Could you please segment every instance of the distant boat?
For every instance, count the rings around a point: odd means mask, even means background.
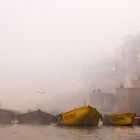
[[[136,116],[136,113],[132,113],[130,112],[128,113],[117,113],[105,115],[103,117],[103,124],[106,125],[118,125],[122,126],[133,125],[135,116]]]
[[[87,106],[80,107],[67,112],[63,113],[58,116],[58,120],[57,120],[59,125],[74,126],[97,126],[101,117],[100,113],[94,108],[90,107],[92,106],[87,105]]]

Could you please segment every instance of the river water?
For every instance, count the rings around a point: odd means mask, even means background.
[[[66,127],[61,127],[53,125],[47,126],[41,126],[33,125],[35,126],[27,125],[0,125],[0,140],[140,140],[140,128],[139,126],[129,127],[112,127],[102,126],[86,128]]]

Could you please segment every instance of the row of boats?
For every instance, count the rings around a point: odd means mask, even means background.
[[[130,126],[134,124],[134,120],[136,115],[136,113],[129,112],[127,113],[120,113],[108,114],[102,115],[98,112],[96,108],[94,108],[89,105],[84,105],[84,106],[77,108],[74,109],[67,112],[62,113],[57,116],[57,123],[58,125],[75,126],[96,126],[98,125],[100,120],[104,122],[102,123],[105,125],[117,125],[126,126],[130,125]]]

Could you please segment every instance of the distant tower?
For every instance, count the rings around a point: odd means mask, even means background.
[[[133,87],[133,83],[131,82],[138,80],[139,80],[139,76],[140,66],[139,62],[140,60],[140,50],[139,43],[140,45],[139,39],[136,39],[136,37],[133,37],[129,38],[126,42],[125,40],[125,44],[121,46],[121,57],[123,65],[125,69],[126,78],[125,79],[125,87]]]

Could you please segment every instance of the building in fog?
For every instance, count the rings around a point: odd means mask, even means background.
[[[126,112],[130,111],[132,112],[136,112],[137,115],[140,115],[140,104],[139,100],[140,96],[140,34],[139,34],[135,36],[131,36],[127,37],[123,44],[117,48],[112,59],[102,61],[102,63],[98,64],[99,65],[93,67],[93,73],[89,74],[89,79],[94,79],[90,82],[91,84],[90,88],[98,88],[102,89],[103,92],[92,91],[94,92],[90,94],[90,103],[94,106],[99,110],[103,112],[107,111],[120,112]],[[108,94],[108,93],[112,93],[113,94]]]
[[[120,51],[119,50],[120,54],[120,63],[122,63],[122,65],[125,71],[125,84],[124,82],[125,87],[134,87],[136,83],[137,84],[138,84],[138,80],[140,80],[140,34],[139,34],[135,36],[133,36],[127,37],[127,38],[122,46],[119,47]]]
[[[140,96],[140,34],[137,34],[139,35],[129,37],[127,39],[121,47],[120,45],[120,64],[121,62],[124,70],[124,79],[123,88],[117,88],[116,91],[116,104],[114,110],[116,112],[127,112],[129,111],[137,113],[135,114],[139,116],[140,116],[140,104],[139,100]]]
[[[121,83],[123,83],[124,77],[124,72],[122,64],[119,60],[115,60],[111,58],[110,59],[106,59],[95,65],[94,65],[87,70],[86,74],[87,84],[89,85],[87,85],[90,90],[95,89],[100,89],[104,92],[109,93],[114,93],[116,87],[120,87]]]
[[[102,92],[98,89],[96,90],[94,89],[92,93],[90,95],[90,100],[89,98],[90,105],[91,105],[96,108],[97,108],[98,111],[103,114],[108,112],[112,112],[114,108],[115,102],[115,97],[113,93],[106,93]]]

